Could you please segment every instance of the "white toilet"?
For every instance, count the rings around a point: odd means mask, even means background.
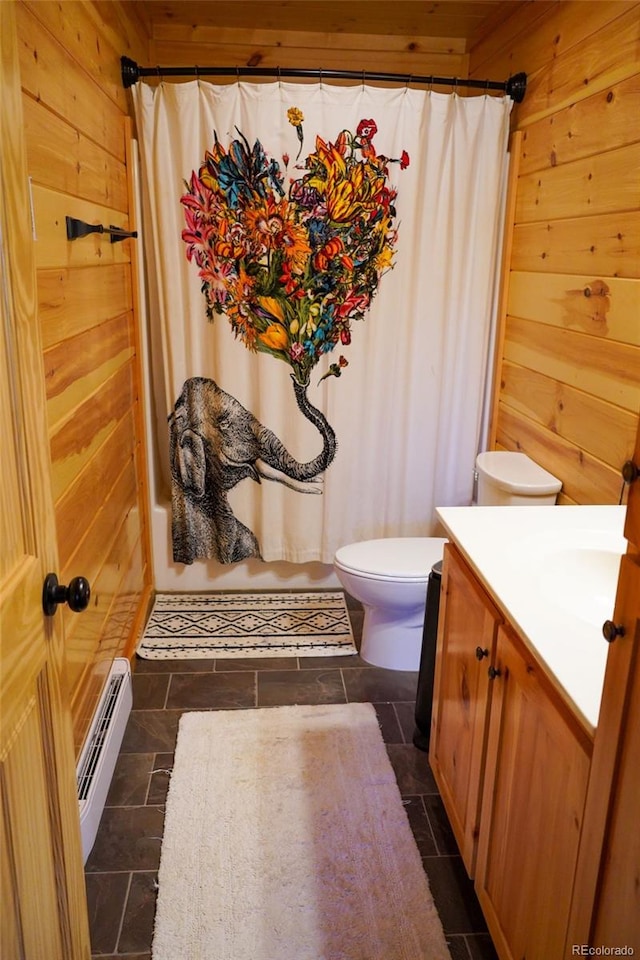
[[[369,664],[394,670],[419,671],[428,578],[433,565],[442,559],[445,538],[384,538],[345,545],[337,550],[334,559],[334,570],[346,592],[363,604],[364,618],[360,656]],[[477,504],[481,506],[538,505],[554,505],[562,483],[523,453],[502,451],[489,451],[478,455],[476,462],[478,478]]]

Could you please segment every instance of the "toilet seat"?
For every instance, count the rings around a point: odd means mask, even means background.
[[[342,569],[355,575],[381,581],[402,581],[427,582],[432,566],[442,558],[445,538],[425,538],[386,538],[359,542],[346,545],[336,551],[334,563]]]

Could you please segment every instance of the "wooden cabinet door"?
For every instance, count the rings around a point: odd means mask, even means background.
[[[475,867],[483,770],[486,742],[489,683],[487,668],[493,656],[496,633],[500,616],[458,551],[450,543],[445,548],[437,645],[429,760],[467,871],[473,878]]]
[[[0,3],[0,282],[0,462],[2,469],[0,516],[0,955],[8,960],[88,960],[90,953],[70,712],[64,684],[63,639],[59,617],[44,617],[41,594],[46,573],[55,570],[56,552],[41,351],[36,312],[35,281],[26,171],[21,137],[23,128],[14,3]]]
[[[640,801],[640,479],[636,479],[630,488],[624,533],[629,542],[627,554],[622,558],[613,621],[625,631],[613,641],[609,649],[587,798],[567,947],[568,956],[573,944],[632,948],[637,956],[640,951],[640,833],[638,826]],[[633,461],[640,466],[640,424],[639,420]]]
[[[609,653],[602,709],[614,713],[614,704],[622,701],[623,707],[615,755],[617,760],[611,783],[609,820],[602,851],[599,888],[592,921],[589,943],[632,947],[637,955],[640,948],[640,765],[640,555],[630,554],[623,558],[616,605],[615,622],[625,624],[625,635],[615,641]],[[607,783],[605,779],[599,788],[594,780],[593,789],[599,793]],[[603,722],[603,736],[607,727]],[[614,688],[616,677],[620,682]],[[595,770],[602,769],[602,763]]]
[[[588,942],[594,945],[633,947],[636,956],[640,951],[640,639],[640,558],[636,555],[623,557],[616,609],[616,622],[628,624],[625,636],[615,640],[609,655],[611,675],[606,682],[604,705],[609,705],[609,697],[616,696],[623,701],[623,713],[616,753],[617,763],[612,782],[608,828],[605,835],[598,893]],[[611,681],[622,669],[626,674],[626,684],[621,684],[615,692],[610,689]],[[626,696],[620,696],[626,685]]]
[[[491,709],[475,888],[499,956],[505,960],[549,960],[563,957],[590,763],[591,738],[561,699],[515,633],[509,627],[499,627],[494,667],[499,673],[492,681]]]
[[[615,640],[609,652],[602,707],[605,718],[602,723],[603,749],[608,731],[606,716],[617,715],[617,705],[622,699],[623,707],[618,730],[617,749],[617,767],[612,777],[611,786],[609,823],[603,850],[599,891],[592,924],[590,943],[632,947],[637,954],[640,950],[640,831],[638,827],[640,808],[640,477],[630,487],[624,534],[630,542],[628,553],[622,560],[613,622],[623,627],[624,634]],[[633,462],[640,468],[640,427],[639,423]]]

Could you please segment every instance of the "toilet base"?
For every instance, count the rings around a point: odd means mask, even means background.
[[[385,615],[385,611],[364,605],[364,617],[360,657],[369,664],[387,669],[418,672],[420,663],[424,615],[425,607],[415,610],[403,620],[398,621],[398,610],[391,611],[391,616]]]

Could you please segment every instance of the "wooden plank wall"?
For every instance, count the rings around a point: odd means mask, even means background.
[[[633,452],[640,400],[640,8],[638,2],[564,2],[532,2],[520,7],[470,50],[470,76],[498,79],[523,69],[530,76],[525,101],[514,109],[513,127],[522,133],[508,289],[499,401],[494,420],[494,441],[498,448],[523,450],[563,481],[562,504],[618,503],[621,492],[620,466]]]
[[[640,139],[636,115],[640,79],[638,58],[639,2],[602,0],[531,0],[502,4],[482,29],[482,35],[467,54],[464,39],[382,35],[372,24],[369,33],[311,32],[287,21],[280,30],[218,25],[195,16],[188,27],[165,19],[151,25],[150,62],[166,64],[238,64],[386,70],[411,75],[435,73],[498,80],[524,69],[530,78],[525,102],[514,110],[514,128],[522,131],[503,355],[500,359],[501,389],[492,427],[495,447],[524,450],[563,481],[562,503],[617,503],[621,494],[620,465],[631,454],[640,401],[640,289],[640,230],[638,219]]]
[[[129,210],[125,149],[129,102],[119,77],[119,56],[146,57],[146,33],[119,3],[23,2],[16,6],[28,164],[32,188],[39,317],[42,333],[59,561],[58,579],[65,584],[76,574],[88,577],[93,591],[89,609],[80,616],[63,607],[58,614],[65,619],[66,646],[76,749],[83,743],[106,674],[114,657],[130,653],[141,616],[145,614],[150,581],[141,453],[142,422],[131,254],[132,239],[112,245],[107,236],[93,235],[71,242],[66,239],[66,216],[128,228]]]
[[[462,78],[468,75],[468,59],[465,40],[460,38],[406,36],[372,33],[327,32],[296,29],[296,21],[287,20],[277,29],[231,26],[224,27],[197,23],[197,10],[191,26],[161,21],[151,26],[150,63],[167,66],[190,65],[239,65],[269,67],[390,72],[416,76],[438,75]],[[447,87],[438,87],[439,92],[447,92]],[[235,80],[234,72],[230,72],[229,79]],[[225,82],[218,78],[213,82]]]

